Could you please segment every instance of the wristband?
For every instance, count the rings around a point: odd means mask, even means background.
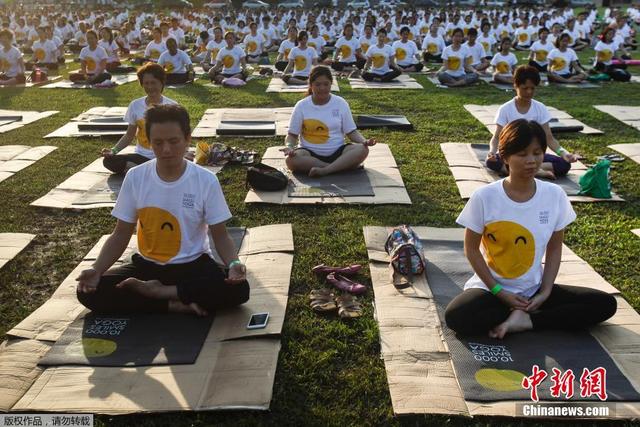
[[[111,151],[112,155],[116,155],[119,151],[116,147],[117,146],[115,146],[111,148]]]
[[[240,265],[242,264],[241,261],[236,259],[237,260],[232,261],[229,265],[229,269],[233,268],[236,265]]]
[[[556,152],[556,153],[558,156],[562,156],[563,154],[569,152],[566,149],[561,146],[560,146]]]
[[[498,283],[496,283],[491,290],[491,292],[494,296],[498,294],[502,289],[502,285]]]

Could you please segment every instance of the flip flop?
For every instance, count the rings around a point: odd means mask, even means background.
[[[334,299],[334,295],[330,289],[324,288],[319,289],[314,289],[310,292],[309,297],[310,301],[310,305],[313,310],[320,313],[329,312],[337,309],[336,301],[335,303]]]
[[[338,289],[351,293],[355,295],[359,295],[365,293],[367,290],[366,286],[359,283],[353,281],[341,275],[334,273],[330,273],[326,278],[327,281]]]
[[[351,295],[342,295],[336,298],[336,302],[338,307],[338,312],[339,316],[343,319],[347,319],[360,317],[362,314],[362,307],[360,303],[355,296]]]
[[[334,273],[346,275],[351,275],[355,274],[361,270],[362,266],[358,264],[354,264],[347,267],[331,267],[324,264],[320,264],[312,268],[312,272],[318,274],[327,274]]]

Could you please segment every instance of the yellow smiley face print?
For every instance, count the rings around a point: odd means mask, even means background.
[[[509,73],[510,68],[508,63],[504,61],[500,61],[496,66],[496,70],[500,73],[502,74],[506,74]]]
[[[35,50],[35,56],[37,60],[41,61],[45,59],[45,53],[44,49],[40,48],[39,48]]]
[[[69,344],[64,350],[65,353],[69,355],[83,355],[88,358],[95,358],[108,356],[114,353],[117,349],[117,345],[114,341],[97,338],[82,338]]]
[[[561,57],[557,57],[552,60],[551,65],[551,69],[554,71],[560,71],[564,69],[566,65],[566,61]]]
[[[144,257],[161,262],[167,262],[173,258],[179,253],[181,245],[181,232],[180,225],[176,217],[169,212],[163,209],[155,207],[146,207],[138,210],[138,224],[137,231],[138,249]]]
[[[5,71],[9,69],[10,65],[8,61],[4,58],[0,58],[0,71]]]
[[[86,61],[86,66],[87,72],[92,73],[96,68],[96,63],[94,59],[92,58],[87,58]]]
[[[607,50],[598,51],[597,54],[597,60],[600,62],[607,62],[611,60],[613,55],[611,51],[607,49]]]
[[[287,60],[289,56],[290,50],[292,49],[285,49],[284,52],[284,59]]]
[[[483,42],[481,43],[485,51],[485,52],[489,52],[490,48],[490,46],[488,42]]]
[[[151,149],[151,147],[146,134],[146,127],[145,125],[146,123],[144,119],[138,119],[136,122],[137,129],[137,133],[136,135],[138,144],[144,148],[149,149]]]
[[[372,59],[373,66],[376,68],[381,68],[384,66],[385,60],[385,56],[377,53],[377,54],[372,55],[371,59]]]
[[[424,35],[425,34],[429,31],[429,28],[427,26],[423,26],[420,30],[420,33]]]
[[[314,48],[315,50],[316,46],[316,43],[314,42],[310,42],[309,41],[308,46]]]
[[[370,45],[366,43],[363,43],[361,44],[362,52],[366,53],[368,50],[370,46]]]
[[[168,62],[164,64],[164,68],[166,73],[171,73],[174,71],[174,67],[173,63],[169,61],[170,62]]]
[[[232,68],[235,62],[234,57],[230,55],[225,55],[227,56],[224,56],[222,61],[225,68]]]
[[[295,66],[296,71],[301,71],[307,68],[307,59],[306,57],[302,55],[297,55],[294,60]]]
[[[327,34],[323,34],[322,37],[326,40],[324,41],[329,41],[330,39],[329,35]]]
[[[488,262],[490,268],[502,277],[509,279],[514,279],[523,275],[532,267],[535,255],[535,241],[533,236],[530,231],[515,222],[507,221],[498,221],[486,225],[482,237],[482,242]]]
[[[538,61],[545,61],[547,57],[548,53],[546,50],[537,50],[535,53],[535,59]]]
[[[525,33],[521,33],[520,35],[519,33],[518,40],[521,42],[526,42],[528,38],[527,34]]]
[[[152,49],[150,52],[150,55],[152,59],[158,59],[160,55],[160,51],[156,49]]]
[[[341,56],[343,59],[348,57],[351,56],[351,47],[347,45],[342,45],[340,48]]]
[[[322,121],[314,119],[305,119],[303,122],[302,131],[302,135],[304,139],[308,142],[312,144],[324,144],[328,141],[329,137],[329,130],[327,126]]]
[[[219,51],[219,48],[213,48],[211,52],[211,62],[215,62]]]
[[[399,60],[403,60],[406,58],[407,54],[405,50],[401,48],[397,48],[399,49],[396,49],[396,58]]]
[[[437,51],[437,45],[434,43],[430,43],[427,45],[427,49],[428,53],[433,54],[435,54]]]
[[[448,58],[447,63],[447,67],[449,70],[456,71],[461,67],[461,61],[460,57],[452,56]]]
[[[410,40],[413,40],[414,38],[414,37],[413,33],[410,32],[408,36],[409,41]]]
[[[254,41],[249,41],[247,44],[247,51],[250,53],[252,53],[256,51],[257,49],[257,43]]]

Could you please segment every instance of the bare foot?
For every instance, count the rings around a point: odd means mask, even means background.
[[[536,177],[546,179],[552,180],[556,180],[557,179],[553,171],[549,171],[541,169],[536,173]]]
[[[489,331],[489,336],[492,338],[503,339],[507,333],[519,332],[532,329],[532,323],[529,314],[521,310],[513,310],[507,319],[503,322]]]
[[[314,177],[318,176],[316,177],[324,176],[328,174],[325,169],[324,167],[312,167],[309,171],[307,176]]]
[[[149,298],[160,299],[164,299],[166,291],[169,287],[163,285],[160,281],[156,280],[143,281],[135,278],[128,278],[116,285],[119,288],[125,288]]]

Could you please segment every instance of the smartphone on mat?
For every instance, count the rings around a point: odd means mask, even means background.
[[[258,329],[265,328],[268,322],[269,316],[269,312],[263,313],[253,313],[247,325],[247,329]]]

